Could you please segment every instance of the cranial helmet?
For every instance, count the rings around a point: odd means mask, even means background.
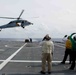
[[[75,36],[73,38],[76,42],[76,36]]]

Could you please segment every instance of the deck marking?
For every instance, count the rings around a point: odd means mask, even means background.
[[[63,46],[61,46],[57,44],[54,45],[62,48],[66,48]]]
[[[9,57],[2,63],[0,65],[0,70],[13,58],[24,46],[28,43],[26,43],[22,46],[15,52]]]
[[[19,62],[23,63],[25,62],[25,63],[29,62],[27,63],[41,63],[41,60],[11,60],[8,62],[14,63],[15,62],[19,63],[17,62],[21,63]],[[54,63],[59,63],[63,61],[61,61],[51,61]],[[0,60],[0,62],[6,61],[4,60]],[[66,61],[67,64],[69,61]]]
[[[0,51],[6,51],[4,49],[0,49]]]
[[[10,62],[19,62],[24,63],[22,62],[28,63],[26,62],[31,63],[41,63],[43,61],[39,60],[10,60]],[[63,61],[61,61],[51,61],[54,63],[59,63]],[[69,61],[66,61],[67,64]]]

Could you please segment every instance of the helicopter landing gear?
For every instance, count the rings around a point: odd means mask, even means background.
[[[22,26],[20,27],[24,28],[26,27]]]

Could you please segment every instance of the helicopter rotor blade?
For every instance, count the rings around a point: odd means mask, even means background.
[[[22,11],[18,18],[16,19],[20,19],[21,15],[23,14],[24,10],[22,10]]]
[[[6,17],[0,17],[0,18],[9,19],[16,19],[18,18]]]

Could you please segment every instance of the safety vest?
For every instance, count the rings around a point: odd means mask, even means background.
[[[66,42],[66,48],[71,49],[72,49],[72,44],[70,40],[68,39]]]

